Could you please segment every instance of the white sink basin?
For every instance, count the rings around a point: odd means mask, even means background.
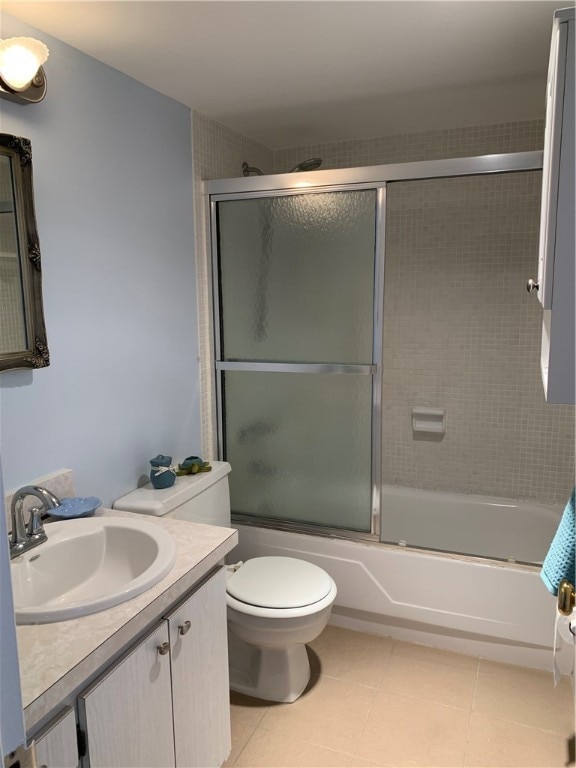
[[[61,521],[46,525],[48,541],[12,560],[11,569],[16,619],[17,624],[36,624],[54,622],[94,613],[122,603],[140,594],[158,582],[171,570],[176,558],[175,542],[171,535],[160,527],[143,521],[117,517],[97,517]]]

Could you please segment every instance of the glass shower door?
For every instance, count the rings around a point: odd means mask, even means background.
[[[378,190],[359,189],[351,191],[316,192],[217,199],[212,203],[216,222],[215,284],[218,288],[217,347],[221,455],[233,465],[230,482],[233,513],[279,521],[370,532],[373,506],[372,448],[372,408],[375,367],[374,300]]]
[[[435,550],[507,560],[530,561],[532,545],[523,543],[520,519],[537,542],[543,522],[515,500],[537,498],[562,463],[551,455],[552,447],[541,435],[554,434],[556,456],[574,454],[573,424],[565,411],[545,405],[539,369],[542,316],[537,304],[526,299],[525,277],[537,262],[541,180],[540,170],[390,182],[387,187],[383,391],[382,429],[386,439],[383,443],[382,541]],[[422,406],[446,412],[445,432],[414,428],[411,409]]]

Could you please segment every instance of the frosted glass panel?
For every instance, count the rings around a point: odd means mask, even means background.
[[[371,376],[348,375],[234,372],[225,372],[225,457],[233,467],[230,479],[232,508],[234,512],[369,532],[371,517]]]
[[[539,367],[543,312],[537,301],[530,301],[524,287],[537,262],[540,213],[541,172],[522,172],[389,183],[387,189],[385,280],[383,329],[382,462],[382,539],[389,542],[407,541],[408,545],[492,558],[542,561],[553,534],[543,522],[552,519],[551,511],[537,509],[517,499],[553,500],[556,489],[570,486],[574,469],[574,408],[545,404]],[[411,410],[424,405],[446,411],[446,434],[412,432]]]
[[[222,360],[361,363],[372,363],[373,295],[376,191],[363,190],[226,201],[218,203],[219,246],[222,319]]]

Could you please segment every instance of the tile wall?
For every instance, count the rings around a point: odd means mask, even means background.
[[[449,200],[465,214],[468,209],[459,196],[464,192],[470,205],[480,183],[480,200],[473,216],[455,217],[462,238],[466,235],[467,222],[472,221],[476,237],[467,239],[465,252],[456,257],[457,241],[445,228],[455,218],[446,210],[435,224],[444,237],[441,248],[433,254],[424,244],[407,259],[400,246],[386,273],[385,398],[383,432],[384,482],[420,488],[509,496],[548,502],[563,502],[574,473],[574,408],[545,405],[538,371],[540,308],[523,286],[535,267],[539,209],[539,173],[506,177],[496,190],[489,180],[465,180],[463,189],[451,180],[438,189],[408,185],[396,204],[407,209],[397,220],[403,225],[411,223],[410,207],[441,210]],[[502,153],[542,150],[544,121],[536,120],[306,146],[272,151],[195,112],[194,119],[195,178],[198,190],[202,179],[240,176],[243,159],[267,172],[283,172],[309,157],[323,157],[323,169]],[[197,193],[197,241],[202,372],[201,392],[213,392],[211,337],[210,279],[206,249],[206,216],[201,195]],[[445,439],[437,442],[415,439],[411,429],[411,406],[426,405],[446,408],[450,425]],[[204,397],[202,417],[202,451],[215,458],[214,402]],[[486,233],[484,223],[496,214],[496,231]],[[430,322],[421,320],[421,312],[434,311]],[[404,248],[412,234],[405,232]],[[443,297],[443,286],[453,292]],[[430,292],[427,276],[435,283]],[[421,221],[415,229],[429,226]]]
[[[274,151],[274,172],[279,173],[287,171],[303,160],[312,157],[322,157],[322,169],[327,169],[451,158],[500,153],[533,151],[542,149],[544,124],[543,120],[517,122],[441,130],[431,130],[419,133],[377,137],[368,139],[308,145]]]
[[[383,482],[387,484],[453,492],[562,503],[569,497],[574,475],[574,407],[545,404],[539,367],[542,312],[539,302],[525,290],[527,278],[532,275],[537,262],[541,179],[540,171],[388,184],[384,316],[383,417]],[[412,432],[412,408],[420,406],[446,409],[446,435]]]
[[[203,396],[201,403],[202,444],[196,448],[205,458],[215,459],[217,454],[215,424],[215,382],[212,362],[214,358],[213,347],[211,257],[209,250],[209,212],[207,202],[203,195],[202,182],[210,179],[242,176],[242,164],[245,160],[252,166],[258,167],[265,173],[272,173],[274,164],[273,151],[263,145],[237,133],[198,112],[192,111],[192,128],[194,183],[195,248],[197,264],[200,390]]]

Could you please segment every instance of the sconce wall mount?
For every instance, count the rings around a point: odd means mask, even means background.
[[[0,98],[23,104],[39,103],[45,96],[47,88],[46,77],[42,64],[47,60],[49,53],[48,48],[41,42],[32,38],[19,37],[0,40]]]

